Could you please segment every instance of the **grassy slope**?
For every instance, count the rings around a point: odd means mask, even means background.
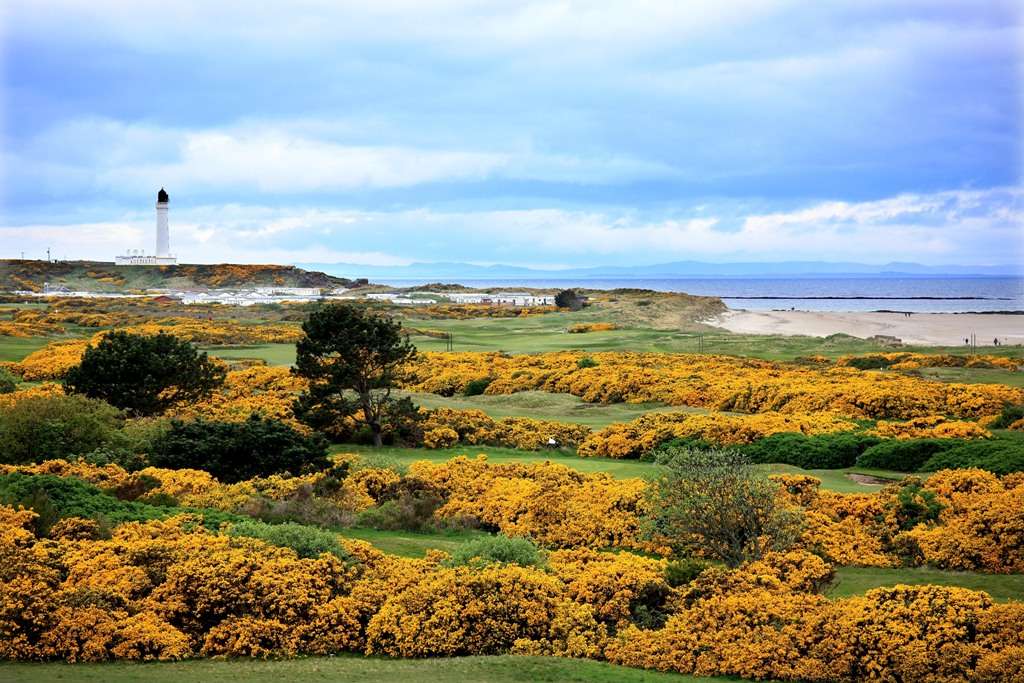
[[[0,336],[0,361],[19,362],[31,353],[47,345],[53,339],[37,337],[24,338]]]
[[[428,550],[435,549],[450,553],[466,541],[489,535],[485,532],[472,530],[445,532],[414,532],[402,530],[384,530],[361,528],[349,528],[339,530],[339,535],[346,538],[361,540],[368,542],[383,552],[404,557],[422,558]]]
[[[539,391],[529,391],[506,395],[457,396],[448,398],[432,394],[408,393],[415,404],[429,408],[480,409],[495,419],[512,416],[551,420],[562,422],[583,424],[596,429],[614,423],[629,422],[648,412],[707,412],[701,409],[665,406],[657,403],[631,404],[624,403],[610,404],[599,404],[587,403],[575,396],[567,394],[555,394]]]
[[[926,584],[962,587],[986,592],[996,600],[1002,602],[1010,600],[1024,600],[1024,574],[1015,574],[1005,575],[950,571],[927,568],[884,568],[862,567],[841,567],[836,570],[837,578],[827,594],[831,597],[836,598],[862,594],[873,588],[901,584],[919,585]]]
[[[532,452],[512,449],[482,446],[458,447],[434,450],[418,448],[384,447],[380,449],[364,446],[344,444],[331,447],[333,453],[357,453],[364,456],[371,464],[376,463],[383,466],[396,465],[407,465],[419,460],[427,460],[433,462],[444,462],[461,455],[473,458],[480,454],[486,455],[489,462],[499,464],[521,462],[526,463],[548,461],[566,466],[582,472],[605,472],[617,478],[646,477],[654,474],[654,465],[633,460],[618,460],[603,458],[581,458],[572,454],[559,451]]]
[[[296,355],[295,344],[262,344],[262,345],[219,347],[202,347],[202,350],[206,351],[211,355],[226,359],[260,359],[272,366],[290,366],[294,364]]]
[[[591,318],[582,313],[554,313],[523,318],[454,320],[409,320],[409,326],[439,330],[452,333],[455,351],[505,351],[511,353],[523,353],[558,350],[696,352],[702,348],[705,353],[737,355],[787,361],[802,356],[818,354],[833,358],[844,355],[894,350],[868,341],[845,336],[825,339],[807,336],[751,335],[733,334],[712,328],[702,332],[630,327],[618,330],[580,334],[567,334],[564,330],[574,323]],[[421,350],[440,351],[445,349],[445,340],[415,335],[413,341]],[[898,350],[943,353],[964,354],[964,347],[920,347],[906,346]],[[986,348],[982,352],[989,354],[1021,356],[1021,347]]]
[[[946,382],[965,383],[995,383],[1018,387],[1024,387],[1024,372],[1013,372],[996,369],[968,368],[923,368],[919,371],[924,377]]]
[[[566,334],[562,330],[568,323],[562,314],[550,314],[534,318],[506,320],[430,321],[430,327],[453,332],[455,351],[502,351],[513,353],[577,350],[591,352],[618,351],[697,353],[700,347],[697,334],[647,329],[628,329],[582,334]],[[870,353],[888,350],[866,341],[847,338],[834,342],[812,337],[720,334],[703,334],[703,352],[761,358],[771,360],[788,360],[817,354],[832,358],[845,355]],[[923,376],[940,381],[974,383],[1000,383],[1024,386],[1024,373],[968,368],[922,369]],[[259,345],[209,349],[212,354],[228,358],[261,358],[273,365],[291,365],[294,361],[294,346],[289,344]],[[444,340],[415,335],[412,340],[421,351],[445,351]],[[902,347],[900,351],[963,354],[961,347]],[[1002,347],[997,350],[985,348],[984,353],[1021,356],[1024,352],[1020,347]],[[545,317],[553,320],[538,324]]]
[[[443,683],[499,683],[556,681],[602,683],[686,683],[736,681],[741,679],[694,677],[633,669],[593,661],[543,657],[501,656],[405,660],[349,656],[271,661],[240,659],[228,661],[200,660],[176,663],[137,664],[127,663],[86,664],[36,663],[0,664],[0,679],[8,683],[38,683],[59,680],[87,683],[165,683],[191,681],[212,681],[256,683],[279,683],[283,681],[389,683],[393,681]]]

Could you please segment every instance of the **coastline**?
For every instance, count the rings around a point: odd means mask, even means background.
[[[797,335],[824,337],[838,333],[864,338],[878,335],[896,337],[906,344],[941,346],[964,346],[964,339],[975,333],[978,347],[991,347],[995,338],[1005,345],[1024,345],[1024,316],[1006,313],[913,313],[909,317],[899,312],[846,312],[793,310],[773,311],[731,309],[705,322],[735,333]]]

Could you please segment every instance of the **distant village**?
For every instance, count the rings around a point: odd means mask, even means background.
[[[501,305],[524,307],[555,305],[555,295],[542,295],[524,292],[501,292],[497,293],[477,292],[398,291],[363,293],[343,288],[328,289],[273,286],[263,287],[201,290],[149,289],[144,292],[131,294],[74,290],[67,287],[46,284],[40,292],[18,291],[14,294],[44,298],[52,297],[69,298],[127,298],[164,297],[187,305],[220,304],[240,306],[280,303],[297,303],[324,300],[370,300],[405,306],[432,305],[442,303],[466,305],[470,304]]]

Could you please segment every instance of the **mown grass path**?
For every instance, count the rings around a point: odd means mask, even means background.
[[[41,683],[55,681],[91,683],[194,683],[210,681],[248,683],[279,683],[291,681],[314,683],[391,683],[398,680],[407,683],[488,683],[551,682],[589,683],[722,683],[742,680],[735,678],[706,678],[628,668],[595,661],[547,657],[483,656],[405,660],[346,655],[342,656],[269,661],[241,659],[227,661],[195,660],[185,662],[136,664],[130,663],[78,664],[52,663],[0,663],[0,681],[7,683]]]

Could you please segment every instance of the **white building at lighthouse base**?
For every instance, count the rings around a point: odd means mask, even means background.
[[[115,266],[172,266],[177,264],[177,257],[173,256],[163,256],[147,255],[141,252],[134,253],[130,249],[128,254],[115,256]]]

